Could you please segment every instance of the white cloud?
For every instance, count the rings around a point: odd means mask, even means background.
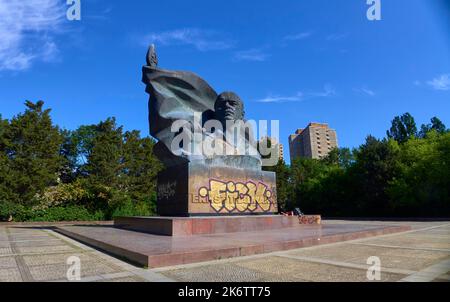
[[[271,55],[264,52],[263,49],[258,48],[254,48],[254,49],[245,50],[243,51],[239,51],[234,54],[234,59],[238,61],[257,61],[261,62],[266,60]]]
[[[34,61],[38,60],[49,61],[53,60],[58,51],[57,46],[52,38],[54,34],[61,31],[61,27],[66,17],[66,8],[65,1],[53,0],[0,0],[0,70],[10,70],[15,71],[28,69]]]
[[[317,98],[324,98],[331,97],[336,95],[336,90],[330,85],[328,84],[324,86],[323,91],[303,93],[304,92],[298,92],[294,95],[288,96],[270,95],[262,99],[255,100],[256,102],[263,103],[275,103],[292,102],[296,102],[303,101],[308,99]]]
[[[256,102],[265,103],[273,103],[290,102],[294,102],[303,100],[303,93],[299,92],[296,95],[292,96],[274,96],[270,95],[262,99],[256,100]]]
[[[357,93],[360,94],[364,94],[372,97],[375,96],[376,93],[372,90],[366,87],[361,87],[363,88],[356,88],[352,89]]]
[[[83,15],[83,18],[95,20],[100,21],[106,21],[110,19],[110,16],[109,16],[113,9],[112,7],[107,7],[102,10],[98,12],[86,15]]]
[[[184,28],[170,31],[150,33],[144,36],[144,40],[146,45],[154,43],[167,46],[172,45],[189,45],[194,46],[197,50],[202,51],[220,50],[232,48],[235,42],[225,39],[220,39],[219,33],[214,31],[195,28]]]
[[[427,81],[427,84],[436,90],[441,90],[443,91],[450,90],[450,74],[443,74],[435,78],[430,81]]]
[[[293,41],[305,39],[311,36],[312,34],[312,32],[303,32],[301,33],[296,34],[292,35],[289,35],[284,37],[284,40]]]
[[[328,97],[336,95],[336,92],[332,86],[328,84],[327,83],[324,87],[323,91],[317,92],[315,92],[309,93],[310,98],[311,97]]]
[[[345,33],[343,34],[332,34],[327,36],[326,39],[328,41],[337,41],[345,39],[345,38],[349,35]]]

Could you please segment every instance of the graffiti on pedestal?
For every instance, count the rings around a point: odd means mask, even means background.
[[[169,182],[162,184],[161,183],[158,187],[158,197],[162,199],[169,199],[175,196],[175,189],[177,184],[175,180],[174,182]]]
[[[276,207],[274,200],[274,195],[267,185],[261,182],[256,183],[249,181],[245,183],[229,181],[230,182],[224,182],[217,180],[209,180],[209,187],[201,187],[198,192],[199,202],[208,202],[213,209],[217,212],[252,212],[260,208],[262,212],[268,212],[272,206]]]

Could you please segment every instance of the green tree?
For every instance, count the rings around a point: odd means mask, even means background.
[[[50,115],[50,109],[43,109],[44,101],[39,101],[35,104],[27,100],[25,104],[27,108],[24,113],[19,114],[11,119],[6,131],[3,135],[2,160],[6,162],[8,176],[7,185],[14,194],[13,202],[30,205],[34,202],[35,195],[44,191],[46,187],[53,185],[57,183],[62,159],[60,152],[60,147],[62,139],[58,126],[53,125]],[[4,121],[2,128],[6,127]]]
[[[278,206],[280,211],[284,211],[291,210],[294,206],[291,194],[292,194],[292,189],[290,175],[290,169],[288,165],[283,160],[279,160],[276,166],[262,167],[266,171],[271,171],[276,173],[277,197]]]
[[[82,126],[75,130],[67,132],[63,145],[63,153],[66,159],[68,171],[75,171],[72,175],[89,194],[90,198],[85,201],[85,205],[94,211],[99,210],[105,213],[107,218],[119,213],[123,215],[131,213],[142,215],[148,215],[152,213],[156,196],[156,176],[161,168],[161,164],[153,154],[154,141],[150,138],[141,138],[139,131],[130,131],[123,133],[123,128],[116,125],[115,118],[109,118],[96,125]]]
[[[77,165],[77,159],[76,146],[72,142],[71,135],[71,131],[67,130],[61,130],[61,134],[63,141],[61,145],[60,154],[64,160],[61,166],[60,176],[62,183],[70,183],[76,180]]]
[[[141,139],[139,131],[133,130],[135,131],[127,131],[124,135],[124,140],[122,156],[123,156],[123,163],[121,175],[121,189],[130,193],[131,199],[141,201],[150,200],[154,194],[156,189],[156,179],[157,173],[161,170],[162,166],[158,159],[153,154],[154,141],[150,137],[142,138]]]
[[[450,133],[446,133],[441,135],[434,131],[430,131],[424,139],[412,139],[403,145],[399,154],[399,159],[401,170],[400,175],[391,181],[387,190],[394,208],[397,215],[404,216],[446,216],[450,215],[450,198],[449,194],[450,182]]]
[[[425,138],[428,133],[433,130],[440,134],[447,132],[447,129],[445,125],[439,118],[435,117],[434,116],[431,120],[431,124],[423,124],[421,125],[421,129],[418,137]]]
[[[0,114],[0,203],[17,199],[18,197],[14,192],[11,185],[13,181],[13,176],[10,171],[10,164],[8,156],[8,142],[7,138],[9,129],[9,121],[2,118]]]
[[[325,216],[348,216],[354,209],[354,201],[352,189],[353,186],[348,177],[348,168],[340,165],[338,157],[339,152],[336,148],[329,157],[322,160],[308,159],[304,158],[295,160],[291,166],[293,185],[293,198],[296,204],[304,213],[311,214],[321,214]],[[346,154],[346,150],[342,153]]]
[[[442,134],[446,132],[447,130],[445,125],[439,118],[435,117],[434,116],[431,120],[431,129],[433,129],[437,131],[438,133]]]
[[[105,121],[101,121],[96,127],[96,133],[92,140],[92,147],[87,156],[87,160],[86,171],[91,181],[95,183],[101,183],[116,188],[119,182],[118,176],[123,164],[122,159],[122,144],[123,128],[116,125],[115,118],[109,118]]]
[[[88,176],[87,166],[89,157],[93,149],[94,139],[98,133],[98,125],[83,125],[73,131],[63,130],[62,134],[64,138],[61,148],[61,153],[65,160],[65,164],[63,168],[64,182],[70,182],[81,176]]]
[[[325,202],[320,194],[323,190],[322,183],[327,171],[327,165],[322,161],[314,159],[302,158],[296,158],[291,164],[292,194],[295,206],[300,208],[303,212],[308,213],[317,212]]]
[[[148,137],[141,138],[139,131],[130,131],[123,133],[123,127],[117,125],[113,117],[94,125],[84,125],[73,131],[61,130],[53,124],[50,115],[50,109],[43,109],[44,101],[34,103],[27,101],[25,112],[17,115],[9,121],[0,118],[0,218],[9,218],[11,213],[15,219],[30,220],[50,219],[55,220],[65,219],[69,217],[76,219],[109,219],[115,215],[149,215],[154,213],[156,194],[156,176],[162,165],[153,154],[154,140]],[[71,215],[61,215],[70,210]]]
[[[336,165],[342,168],[347,168],[351,166],[353,164],[354,160],[352,152],[349,148],[333,148],[328,154],[327,156],[322,159],[322,161],[328,165]]]
[[[401,116],[397,116],[393,119],[391,127],[389,131],[387,131],[387,137],[395,140],[400,143],[404,143],[411,137],[417,136],[417,129],[415,121],[411,114],[406,113]]]
[[[398,143],[394,140],[379,140],[372,136],[368,136],[365,143],[359,149],[355,150],[355,156],[356,162],[349,170],[349,176],[352,180],[355,192],[358,199],[356,213],[360,215],[376,216],[391,215],[392,211],[386,190],[390,182],[398,175],[399,169],[399,155],[400,149]]]

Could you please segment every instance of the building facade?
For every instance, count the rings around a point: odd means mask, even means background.
[[[279,161],[280,159],[280,161],[284,160],[284,147],[282,143],[278,143]]]
[[[328,124],[320,123],[311,123],[304,129],[299,129],[293,134],[289,136],[289,148],[291,161],[299,157],[318,159],[325,157],[333,148],[337,148],[338,146],[336,131],[333,129],[329,128]]]

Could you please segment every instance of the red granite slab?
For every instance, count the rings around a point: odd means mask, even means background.
[[[120,229],[107,226],[66,226],[56,227],[57,231],[75,239],[115,255],[151,268],[198,262],[264,253],[356,239],[411,230],[410,226],[384,226],[357,224],[327,224],[323,225],[299,225],[289,228],[242,232],[201,235],[195,235],[187,237],[175,237],[150,234]]]
[[[296,216],[268,215],[259,215],[255,216],[225,216],[203,217],[117,217],[114,221],[114,226],[119,228],[153,234],[180,237],[196,235],[258,231],[278,229],[289,227],[295,227],[300,224],[320,224],[320,215],[313,215],[303,216],[301,220]]]

